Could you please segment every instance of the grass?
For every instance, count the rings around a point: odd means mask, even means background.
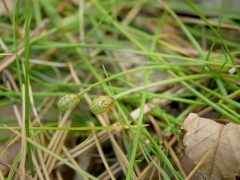
[[[0,70],[3,76],[0,91],[1,98],[0,107],[0,140],[4,148],[0,149],[0,155],[10,149],[12,145],[21,140],[20,151],[8,158],[13,160],[6,162],[0,159],[1,164],[5,166],[10,173],[0,172],[0,179],[4,177],[10,179],[18,174],[20,178],[35,176],[41,179],[66,179],[65,172],[75,175],[83,179],[184,179],[191,172],[184,172],[184,167],[179,161],[178,145],[182,146],[179,137],[179,131],[185,117],[191,112],[215,119],[227,119],[235,123],[240,123],[239,110],[239,46],[238,41],[239,27],[236,22],[240,19],[239,15],[222,5],[220,9],[215,9],[216,16],[201,13],[202,4],[194,4],[187,0],[183,3],[159,1],[79,1],[80,2],[33,0],[35,1],[15,2],[12,21],[7,14],[0,18],[1,35],[0,52]],[[89,109],[89,105],[93,99],[101,95],[108,95],[113,97],[115,101],[114,106],[109,112],[99,116],[94,116]],[[80,104],[73,110],[62,114],[58,110],[56,105],[59,98],[67,94],[78,94],[81,98]],[[178,15],[179,9],[187,9],[197,17]],[[236,67],[236,74],[231,74],[221,71],[226,67]],[[225,59],[222,63],[214,60],[221,58]],[[212,71],[211,66],[217,67],[217,71]],[[29,164],[29,169],[25,169],[25,164]],[[26,151],[29,159],[19,157],[25,157]],[[225,33],[231,32],[227,37]],[[222,15],[227,12],[228,16]]]

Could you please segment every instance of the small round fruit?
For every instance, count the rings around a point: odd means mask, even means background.
[[[103,113],[108,111],[109,110],[110,110],[114,103],[114,99],[112,97],[108,96],[101,96],[99,97],[94,99],[90,105],[90,108],[93,113],[93,114],[97,115],[101,115]]]
[[[66,95],[59,100],[57,104],[58,109],[62,112],[69,111],[67,110],[72,110],[74,108],[78,105],[80,101],[80,97],[78,95],[74,94],[69,94],[67,95]]]

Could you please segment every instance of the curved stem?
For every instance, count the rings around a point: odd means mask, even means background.
[[[169,84],[182,81],[189,80],[197,79],[210,78],[214,76],[210,74],[200,74],[198,75],[193,75],[181,77],[173,78],[174,79],[169,79],[158,82],[152,83],[145,86],[135,88],[125,91],[114,96],[112,97],[115,99],[117,99],[121,97],[131,93],[136,92],[147,89],[158,86]]]
[[[122,72],[107,78],[102,80],[103,81],[100,81],[88,87],[82,91],[78,94],[79,96],[80,97],[89,91],[93,88],[104,83],[116,78],[123,76],[127,74],[144,70],[153,69],[165,69],[180,70],[181,68],[176,66],[174,67],[171,65],[157,65],[159,66],[154,65],[153,66],[149,66],[141,67],[137,68]]]

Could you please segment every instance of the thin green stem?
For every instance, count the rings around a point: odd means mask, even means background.
[[[217,85],[218,85],[219,88],[223,96],[226,96],[224,97],[228,96],[227,90],[226,90],[224,85],[221,79],[220,78],[216,78],[216,80],[215,80]]]
[[[212,51],[213,51],[213,49],[216,43],[218,38],[217,37],[216,35],[215,38],[211,46],[207,55],[206,60],[208,60]],[[220,26],[222,19],[222,17],[220,17],[218,24],[217,31],[218,34]]]
[[[179,25],[181,29],[185,32],[186,35],[195,47],[201,57],[204,58],[205,56],[205,55],[201,47],[194,37],[193,36],[188,29],[184,24],[178,17],[175,12],[170,9],[164,2],[161,1],[163,0],[159,0],[159,1],[164,7],[172,16],[176,21]]]
[[[142,95],[140,110],[140,114],[138,119],[137,130],[136,135],[135,133],[134,143],[132,151],[130,160],[127,174],[126,180],[130,180],[131,179],[132,169],[133,171],[133,166],[134,164],[137,151],[137,148],[139,144],[140,135],[141,127],[142,122],[144,114],[144,107],[146,99],[146,89],[145,91]]]
[[[146,103],[147,94],[147,90],[146,88],[142,94],[142,98],[140,108],[140,114],[137,123],[138,124],[137,129],[136,135],[135,137],[133,149],[131,155],[129,166],[126,179],[128,179],[127,180],[131,178],[131,176],[136,155],[137,151],[137,147],[140,146],[141,149],[141,145],[139,142],[140,137],[141,125],[143,120],[145,103]],[[161,19],[160,23],[158,25],[157,32],[156,30],[154,38],[151,45],[150,53],[151,52],[153,52],[156,46],[158,38],[159,33],[160,35],[161,28],[164,22],[166,14],[166,12],[165,12]],[[149,77],[150,75],[149,70],[146,70],[146,72],[144,76],[144,85],[145,87],[148,83]],[[142,149],[142,151],[144,155],[144,151]],[[149,62],[149,59],[148,60]],[[147,161],[147,158],[146,159]]]
[[[238,108],[240,108],[240,103],[237,102],[225,96],[223,96],[220,94],[200,84],[195,82],[191,82],[202,89],[207,92],[223,101],[224,101],[237,107]]]
[[[86,172],[81,169],[77,166],[76,166],[69,162],[65,159],[54,153],[48,149],[35,142],[31,139],[27,137],[26,140],[33,145],[38,148],[52,156],[62,162],[66,165],[71,168],[77,172],[81,175],[82,174],[91,179],[96,180],[97,180],[97,178]],[[22,137],[22,135],[18,132],[17,132],[9,127],[8,126],[9,130],[11,130],[12,131],[19,136]]]
[[[181,77],[177,77],[172,79],[169,79],[158,82],[152,83],[145,86],[139,87],[138,87],[125,91],[114,96],[112,97],[115,99],[117,99],[128,94],[130,94],[134,92],[137,92],[154,87],[165,85],[173,83],[178,82],[189,80],[198,79],[211,78],[214,76],[210,74],[199,74],[197,75],[193,75]]]
[[[229,55],[233,64],[235,65],[236,64],[234,60],[232,55],[229,50],[228,47],[222,38],[217,31],[208,21],[200,11],[194,6],[192,2],[189,1],[191,0],[185,0],[185,1],[197,14],[212,30],[216,35],[222,43],[224,47]],[[237,73],[240,78],[240,72],[237,68]]]
[[[25,115],[26,135],[29,139],[31,137],[29,127],[30,127],[29,116],[29,67],[30,49],[30,18],[31,14],[30,5],[30,0],[26,0],[25,5],[25,25],[26,23],[25,30],[25,38],[24,36],[25,42]],[[28,159],[32,177],[34,177],[34,168],[32,160],[31,145],[28,141],[27,144],[26,142],[27,146]]]
[[[133,69],[128,70],[117,74],[104,79],[88,87],[82,91],[78,94],[80,97],[95,87],[111,80],[125,75],[128,74],[135,72],[146,70],[155,69],[167,69],[178,70],[178,69],[180,70],[181,68],[175,66],[174,68],[172,65],[158,65],[156,66],[149,66],[141,67]]]
[[[14,175],[14,172],[16,171],[14,171],[17,167],[19,160],[21,157],[21,151],[19,151],[14,160],[11,166],[11,168],[8,175],[7,180],[12,180]]]
[[[36,22],[37,26],[41,24],[42,21],[41,12],[39,1],[40,0],[32,0],[34,5],[33,6],[34,11],[35,15]]]
[[[240,123],[239,119],[226,111],[219,106],[218,105],[207,98],[202,94],[200,93],[195,89],[191,87],[188,83],[184,82],[181,83],[192,92],[198,96],[200,98],[214,109],[219,112],[223,115],[227,117],[233,121],[234,122],[239,124]],[[197,83],[191,80],[190,82],[197,85]]]
[[[13,27],[14,43],[14,51],[16,54],[16,63],[18,76],[19,82],[19,86],[21,90],[22,88],[22,83],[23,85],[22,81],[23,82],[21,73],[20,64],[18,53],[17,54],[18,50],[17,44],[18,40],[17,31],[17,27],[16,27],[18,23],[18,10],[19,0],[16,0],[15,2],[13,16]]]
[[[118,23],[113,20],[112,24],[122,33],[137,46],[142,50],[143,50],[145,54],[145,52],[149,52],[147,48],[140,43],[128,34]],[[218,107],[217,107],[203,96],[198,92],[194,90],[191,86],[189,86],[184,82],[180,82],[186,87],[187,85],[188,89],[190,88],[192,92],[194,92],[199,98],[200,96],[202,100],[203,98],[205,102],[210,102],[209,105],[213,105],[214,109],[221,112],[223,111],[226,116],[227,114],[227,117],[230,117],[234,119],[233,121],[236,121],[236,118],[235,118],[227,112],[222,109]],[[104,8],[97,2],[94,0],[92,0],[92,1],[103,14],[106,14],[106,12]],[[177,77],[177,76],[173,71],[169,70],[168,69],[168,73],[169,73],[175,77]],[[107,22],[111,22],[109,21],[113,19],[110,16],[109,15],[106,19]],[[184,31],[190,38],[189,34],[189,31],[185,28],[184,27]],[[214,32],[218,35],[218,37],[222,40],[220,41],[224,41],[219,36],[213,27]],[[192,43],[196,45],[196,43],[195,39],[192,39]],[[225,49],[226,49],[228,53],[230,53],[229,51],[225,43]],[[200,53],[203,58],[204,56],[204,54],[202,53]],[[151,56],[155,61],[157,59]],[[231,58],[232,60],[232,55],[230,54],[229,55]],[[198,52],[202,52],[201,48],[200,51]],[[205,22],[208,24],[209,24],[207,21]],[[130,91],[126,93],[131,93]],[[202,14],[200,13],[199,13],[200,15]],[[224,42],[223,43],[224,45]],[[199,49],[199,46],[198,47]]]
[[[47,31],[48,32],[43,33],[36,37],[34,37],[33,40],[32,38],[30,42],[31,44],[37,41],[42,39],[43,38],[48,36],[57,32],[57,28],[53,28]]]

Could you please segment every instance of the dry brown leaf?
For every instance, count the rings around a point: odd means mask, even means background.
[[[233,180],[240,175],[240,125],[232,123],[222,123],[212,120],[199,117],[195,113],[190,113],[188,117],[185,119],[183,129],[186,133],[183,137],[183,141],[185,148],[185,154],[189,157],[190,161],[196,165],[200,162],[210,148],[211,150],[204,162],[201,165],[198,170],[199,173],[208,180],[224,179]]]

